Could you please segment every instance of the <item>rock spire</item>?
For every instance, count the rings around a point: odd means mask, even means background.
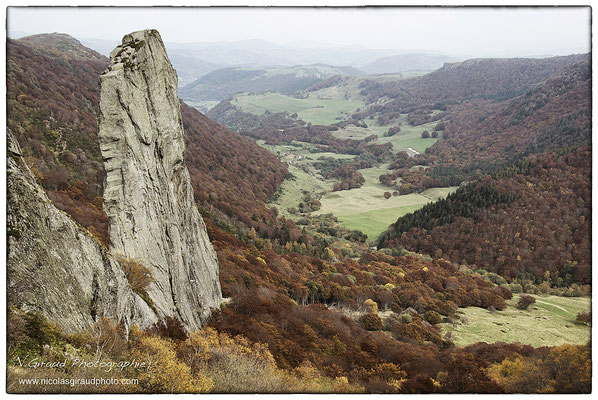
[[[100,145],[106,173],[104,196],[104,209],[109,218],[110,251],[141,263],[151,271],[153,280],[147,289],[147,293],[160,317],[177,316],[191,331],[200,328],[213,309],[220,306],[222,299],[216,254],[210,243],[204,223],[194,201],[190,177],[184,160],[185,142],[177,89],[177,75],[170,62],[159,33],[155,30],[144,30],[126,35],[119,46],[111,52],[109,68],[100,76],[101,95],[100,100],[99,129]]]

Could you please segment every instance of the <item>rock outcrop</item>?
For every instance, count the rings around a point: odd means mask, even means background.
[[[8,302],[25,311],[42,313],[50,320],[56,322],[67,331],[74,332],[87,329],[103,316],[122,323],[127,329],[132,323],[144,327],[157,322],[157,316],[144,300],[132,291],[120,265],[96,239],[53,205],[23,160],[20,147],[12,133],[7,131],[7,237],[8,250],[7,257],[7,286]]]
[[[151,270],[153,281],[146,290],[160,317],[177,316],[189,330],[199,329],[212,310],[220,306],[222,300],[216,255],[211,245],[201,216],[194,202],[190,178],[184,159],[184,132],[177,93],[177,76],[168,59],[165,48],[158,32],[153,29],[126,34],[119,46],[112,52],[110,65],[100,78],[101,90],[99,124],[100,145],[106,172],[104,199],[104,209],[109,218],[110,251],[141,263]]]

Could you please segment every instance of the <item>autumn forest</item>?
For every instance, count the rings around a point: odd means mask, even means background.
[[[189,61],[165,45],[179,77],[179,94],[185,145],[184,162],[190,174],[193,195],[217,258],[223,302],[200,330],[190,331],[177,315],[165,316],[151,326],[130,326],[119,320],[97,317],[94,325],[74,333],[23,302],[18,285],[7,286],[7,390],[12,393],[114,392],[119,393],[591,393],[592,172],[591,95],[591,53],[529,58],[480,58],[446,62],[427,68],[431,58],[419,57],[416,70],[366,74],[362,69],[312,63],[302,69],[296,66],[215,66],[191,80]],[[99,77],[111,63],[107,56],[67,34],[52,33],[6,40],[7,130],[19,141],[23,161],[52,203],[109,253],[110,228],[103,197],[106,177],[98,133]],[[17,360],[36,357],[51,363],[66,353],[116,362],[150,357],[156,362],[151,375],[124,367],[101,376],[135,379],[135,385],[86,386],[19,384],[21,378],[38,378],[36,370],[19,367]],[[139,261],[121,259],[120,263],[132,291],[151,307],[152,272]],[[44,371],[46,378],[86,377],[90,370],[73,366]],[[8,251],[22,233],[8,224]]]

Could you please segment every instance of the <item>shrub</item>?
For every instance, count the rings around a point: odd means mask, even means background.
[[[512,299],[512,292],[510,291],[506,288],[502,286],[497,286],[493,288],[492,293],[501,297],[506,300],[508,300]]]
[[[275,361],[265,344],[251,342],[243,336],[237,336],[233,337],[225,333],[220,333],[211,328],[206,328],[192,334],[188,339],[180,343],[177,349],[179,356],[186,364],[191,366],[193,372],[202,371],[214,381],[214,392],[271,392],[289,390],[285,386],[284,376],[278,371]]]
[[[209,392],[213,386],[213,381],[200,373],[192,374],[190,367],[178,359],[172,341],[155,336],[147,336],[142,333],[139,337],[135,337],[131,353],[131,359],[148,361],[150,366],[145,370],[140,371],[138,377],[140,386],[144,389],[151,393],[202,393]]]
[[[424,314],[424,316],[425,320],[429,323],[433,325],[441,323],[443,320],[442,316],[437,312],[432,310],[428,311]]]
[[[383,330],[383,324],[380,318],[377,314],[372,313],[368,313],[363,315],[362,315],[359,320],[359,321],[362,325],[364,329],[371,331]]]
[[[187,339],[188,335],[186,330],[184,326],[178,317],[174,316],[167,316],[167,317],[156,322],[148,331],[150,334],[164,338],[169,339],[176,341],[182,341]]]
[[[377,314],[378,312],[378,307],[377,303],[373,300],[372,299],[368,299],[364,301],[364,306],[367,313]]]
[[[577,314],[576,321],[580,322],[586,325],[589,323],[591,323],[591,312],[582,312]]]
[[[429,132],[426,130],[422,132],[421,137],[424,138],[429,138],[430,136]]]
[[[151,271],[139,262],[133,259],[128,259],[119,255],[118,260],[133,291],[140,293],[145,293],[147,288],[151,282],[153,282]]]
[[[404,313],[399,315],[399,322],[403,324],[407,324],[411,323],[413,319],[412,315],[407,313]]]
[[[104,353],[114,359],[120,359],[125,354],[128,349],[128,344],[124,328],[119,324],[115,324],[110,320],[104,317],[92,327],[91,340],[92,350],[95,351],[95,356],[100,358]]]
[[[517,305],[518,308],[524,310],[529,308],[536,301],[534,297],[529,295],[522,295],[519,299]]]
[[[510,285],[510,289],[512,293],[517,294],[522,293],[523,289],[521,284],[515,283],[514,283]]]

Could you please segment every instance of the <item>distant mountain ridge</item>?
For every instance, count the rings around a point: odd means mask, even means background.
[[[398,73],[416,71],[432,71],[441,68],[445,63],[459,61],[455,57],[443,55],[411,53],[378,58],[369,64],[361,66],[360,69],[369,74],[375,74]]]

